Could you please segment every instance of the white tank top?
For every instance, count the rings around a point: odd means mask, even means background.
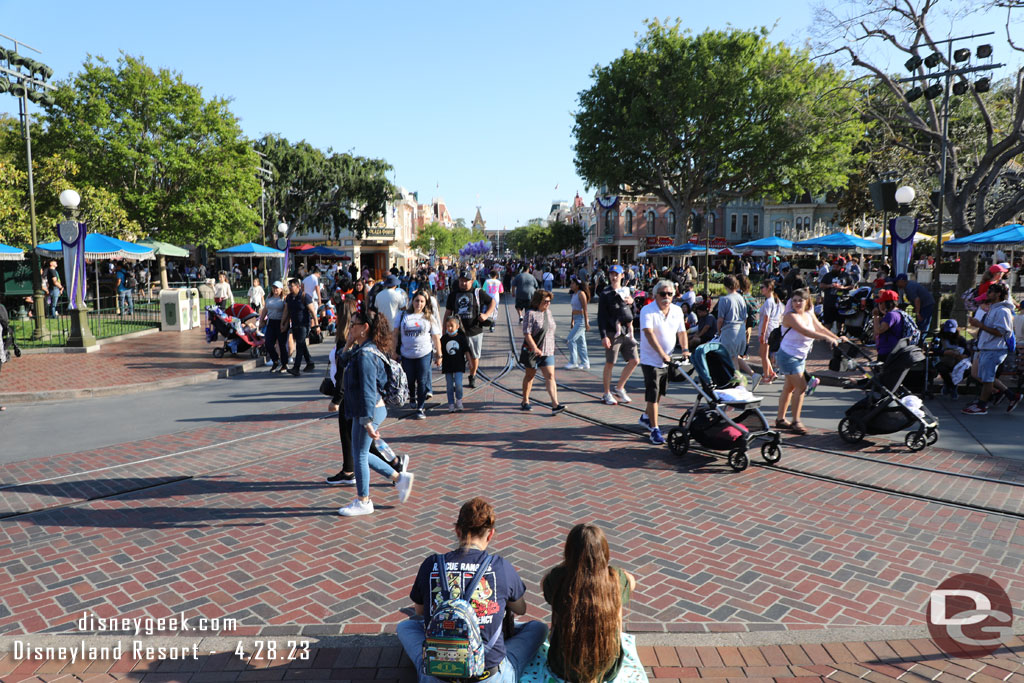
[[[580,297],[580,292],[578,291],[572,295],[571,302],[571,311],[582,311],[582,305]]]
[[[783,335],[779,349],[787,354],[796,358],[802,359],[806,358],[813,344],[814,338],[805,336],[795,329],[787,328],[783,323],[781,330]],[[804,316],[804,320],[808,319],[807,314],[800,314]]]

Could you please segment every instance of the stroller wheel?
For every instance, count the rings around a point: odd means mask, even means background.
[[[678,457],[682,457],[686,455],[690,444],[689,434],[684,429],[674,428],[667,433],[667,444],[671,452]]]
[[[259,355],[259,349],[256,347],[251,347],[250,350],[250,357],[253,358],[257,358]]]
[[[905,438],[905,444],[910,451],[917,452],[923,450],[928,443],[926,433],[922,430],[916,430],[918,431],[908,432]]]
[[[838,426],[838,433],[842,440],[848,443],[854,444],[863,440],[865,436],[865,431],[861,424],[845,416],[840,422]]]
[[[740,449],[734,449],[728,453],[728,465],[736,472],[740,472],[746,469],[749,464],[749,459],[744,450]]]
[[[928,446],[934,445],[938,439],[938,433],[937,429],[930,428],[925,431],[926,441]]]
[[[218,359],[223,357],[225,353],[224,349],[222,347],[218,347],[213,349],[213,356]]]
[[[780,460],[782,455],[781,448],[777,443],[767,443],[762,445],[761,450],[762,457],[764,461],[770,464],[775,464]]]

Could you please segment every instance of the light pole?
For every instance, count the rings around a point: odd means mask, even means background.
[[[283,268],[282,278],[287,280],[289,271],[290,249],[290,239],[288,238],[289,226],[284,222],[280,222],[277,227],[277,231],[281,236],[278,241],[278,245],[285,253]]]
[[[38,245],[38,238],[34,199],[34,185],[28,105],[29,99],[46,107],[54,105],[54,97],[46,90],[57,90],[53,85],[43,82],[53,76],[53,68],[19,54],[19,47],[24,47],[40,54],[39,50],[8,36],[0,34],[14,43],[14,50],[0,49],[0,61],[7,61],[7,67],[0,66],[0,92],[8,92],[19,99],[19,115],[21,119],[26,146],[27,169],[32,247],[30,257],[33,282],[34,326],[32,340],[49,340],[50,334],[45,324],[45,294],[43,290],[39,256],[35,250]]]
[[[429,255],[430,261],[430,266],[432,269],[435,265],[436,254],[435,241],[435,237],[431,236],[429,242],[430,240],[430,251]]]

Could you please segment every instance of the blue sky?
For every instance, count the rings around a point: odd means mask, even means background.
[[[120,50],[144,58],[151,66],[172,68],[209,95],[228,96],[246,134],[253,138],[271,132],[322,147],[385,159],[395,167],[394,182],[418,193],[422,203],[437,195],[444,197],[453,216],[471,220],[478,204],[489,227],[513,226],[546,214],[552,198],[569,199],[586,188],[574,171],[571,128],[577,92],[588,87],[590,70],[633,46],[646,18],[683,16],[684,24],[698,32],[706,28],[776,26],[772,38],[801,44],[812,21],[810,3],[803,0],[646,1],[540,2],[375,2],[182,0],[172,3],[113,0],[91,2],[0,0],[0,31],[43,51],[37,58],[53,67],[59,79],[76,72],[89,53],[115,60]],[[17,112],[14,98],[0,96],[0,111]]]

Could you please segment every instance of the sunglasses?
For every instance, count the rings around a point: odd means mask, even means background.
[[[676,294],[673,292],[671,292],[661,291],[658,296],[661,297],[672,297]]]

